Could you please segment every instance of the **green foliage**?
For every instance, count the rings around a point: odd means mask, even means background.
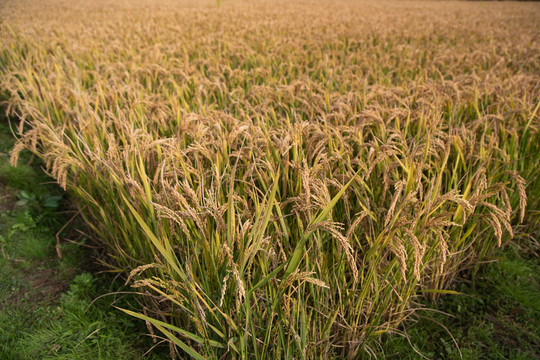
[[[130,300],[122,295],[113,295],[97,298],[112,291],[123,291],[122,287],[116,284],[110,276],[95,277],[89,273],[80,273],[83,268],[88,268],[90,251],[75,243],[60,243],[60,249],[64,258],[59,259],[55,251],[55,235],[67,219],[64,214],[58,213],[62,210],[62,191],[50,185],[42,185],[43,180],[50,182],[34,162],[33,166],[24,166],[27,177],[22,181],[13,176],[9,182],[4,177],[0,181],[0,360],[67,359],[96,359],[109,360],[124,359],[129,360],[142,358],[145,351],[151,344],[149,340],[138,336],[144,329],[131,318],[115,310],[111,304],[128,306]],[[154,352],[143,358],[152,359],[164,359],[163,351]],[[17,174],[17,170],[7,168],[7,159],[0,160],[0,166],[6,166],[6,173]],[[81,239],[80,244],[85,245]]]
[[[540,350],[540,296],[540,260],[536,257],[522,257],[511,248],[501,253],[499,261],[487,265],[469,281],[457,283],[456,289],[463,295],[446,296],[440,299],[435,309],[418,312],[414,323],[408,324],[405,329],[407,337],[385,337],[381,343],[380,356],[389,359],[417,359],[419,355],[412,347],[429,359],[471,359],[534,359]],[[425,306],[432,307],[432,304],[424,303]]]
[[[17,201],[16,205],[23,206],[27,206],[37,208],[43,207],[44,208],[50,208],[55,209],[59,207],[62,196],[58,195],[54,195],[50,196],[51,195],[42,196],[22,190],[18,195],[19,201]]]
[[[0,351],[2,360],[43,359],[98,359],[109,360],[124,359],[128,360],[142,358],[142,350],[137,348],[135,333],[139,330],[128,317],[123,316],[109,308],[107,301],[92,302],[105,288],[96,286],[96,279],[88,273],[83,273],[73,279],[67,292],[62,294],[57,304],[51,303],[42,303],[37,306],[22,303],[17,307],[11,307],[0,311]],[[156,358],[150,355],[149,359]]]
[[[22,166],[12,167],[9,163],[4,161],[0,166],[0,179],[3,183],[13,187],[20,187],[24,189],[31,189],[35,183],[36,173],[34,169],[28,166]]]

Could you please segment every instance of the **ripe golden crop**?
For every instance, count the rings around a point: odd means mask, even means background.
[[[370,352],[380,334],[393,331],[415,311],[414,300],[419,295],[434,297],[447,292],[458,272],[475,267],[516,234],[537,232],[540,191],[540,58],[538,5],[529,3],[355,2],[224,1],[218,8],[215,2],[145,1],[98,2],[30,1],[5,4],[0,27],[0,89],[6,94],[8,111],[18,122],[19,143],[12,155],[13,163],[24,148],[40,156],[59,183],[71,193],[89,227],[106,244],[111,268],[124,272],[134,287],[146,288],[148,317],[134,309],[124,311],[150,322],[174,344],[176,352],[196,358],[354,358]]]

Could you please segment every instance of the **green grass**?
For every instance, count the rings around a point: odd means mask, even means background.
[[[140,359],[152,343],[148,337],[141,335],[147,331],[137,320],[118,311],[112,306],[129,306],[130,298],[120,294],[97,298],[101,295],[125,290],[110,274],[91,275],[98,270],[92,258],[96,253],[82,246],[88,241],[80,237],[77,244],[63,241],[59,244],[63,259],[58,258],[55,250],[56,234],[71,215],[63,197],[63,193],[57,186],[50,184],[51,179],[43,173],[38,159],[33,159],[30,164],[10,167],[6,156],[0,156],[0,275],[0,356],[0,360],[45,359]],[[0,154],[8,152],[13,141],[6,126],[2,125],[0,129]],[[145,359],[164,359],[164,349],[150,353]],[[70,235],[67,228],[62,236]],[[62,199],[56,203],[51,198]],[[31,160],[26,153],[25,159]]]
[[[83,273],[73,278],[68,291],[62,294],[54,306],[45,302],[32,305],[28,304],[2,311],[0,315],[0,320],[3,324],[0,329],[2,359],[135,359],[142,358],[143,350],[138,344],[134,334],[140,331],[131,320],[120,314],[105,301],[92,304],[93,300],[103,289],[98,286],[99,282],[95,277],[87,273]],[[150,355],[148,359],[159,357]]]
[[[419,313],[417,322],[413,324],[406,330],[409,340],[404,337],[386,337],[382,344],[386,359],[417,359],[420,355],[411,348],[411,343],[419,353],[430,359],[481,359],[538,359],[540,352],[540,260],[534,256],[523,254],[513,246],[500,253],[499,261],[488,264],[472,278],[458,282],[454,289],[464,295],[451,295],[442,298],[434,309]],[[425,303],[430,308],[433,304]]]

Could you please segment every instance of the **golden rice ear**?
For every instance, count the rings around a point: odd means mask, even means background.
[[[512,171],[513,172],[509,172],[516,184],[519,196],[520,219],[520,223],[523,223],[524,217],[525,219],[525,214],[527,203],[526,180],[516,172]]]
[[[405,247],[402,243],[401,239],[396,236],[390,241],[389,248],[394,255],[395,255],[399,262],[400,266],[400,273],[403,281],[406,282],[407,280],[407,269],[408,271],[407,261],[408,255]]]
[[[353,222],[350,226],[345,236],[347,239],[351,239],[352,235],[354,232],[357,226],[370,214],[368,210],[365,210],[355,215],[357,216],[356,217]]]
[[[394,211],[397,203],[401,196],[402,191],[407,182],[404,181],[400,181],[395,184],[394,183],[395,190],[389,207],[386,214],[384,222],[384,226],[388,226],[391,220],[394,215]]]
[[[15,145],[11,151],[10,152],[10,164],[13,166],[17,166],[19,158],[21,151],[25,150],[26,148],[26,144],[20,141],[17,141]]]
[[[162,266],[156,263],[149,263],[151,264],[142,265],[132,270],[129,274],[125,282],[125,286],[126,285],[130,282],[133,277],[137,276],[148,269],[153,268],[159,267]]]

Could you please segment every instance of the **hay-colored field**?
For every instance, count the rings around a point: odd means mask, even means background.
[[[20,138],[12,159],[25,147],[41,157],[54,177],[69,191],[92,231],[108,250],[110,269],[123,272],[144,296],[146,308],[124,310],[148,322],[171,341],[173,352],[198,359],[356,358],[369,355],[382,332],[399,332],[399,326],[414,313],[417,296],[436,297],[448,292],[458,272],[472,269],[515,236],[525,240],[538,234],[540,190],[540,5],[528,3],[296,1],[223,1],[219,7],[216,2],[146,1],[31,1],[6,2],[0,10],[0,87]]]

